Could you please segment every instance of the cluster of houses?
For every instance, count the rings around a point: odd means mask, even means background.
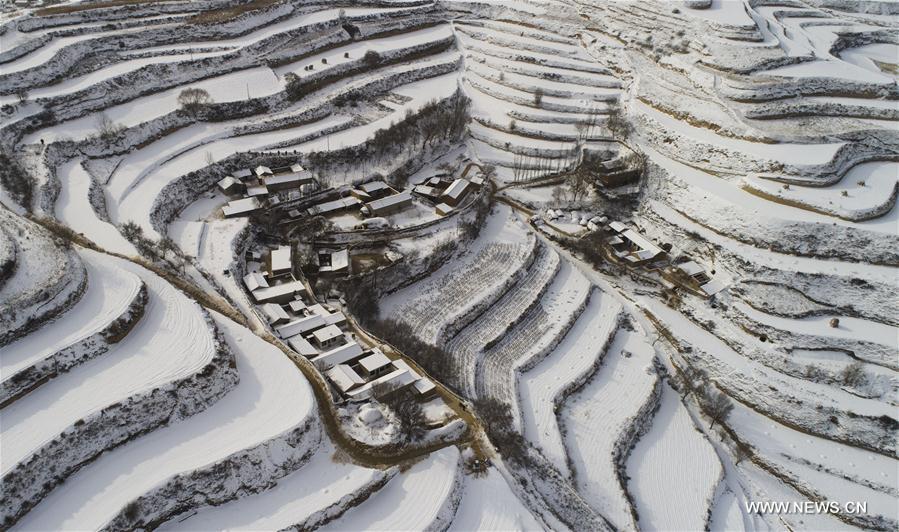
[[[609,235],[605,241],[611,249],[614,257],[618,260],[630,266],[644,266],[668,257],[666,251],[661,248],[642,235],[618,221],[613,221],[603,228]]]
[[[324,216],[346,212],[358,212],[369,218],[381,217],[399,212],[412,206],[412,196],[407,192],[398,192],[383,181],[376,180],[348,189],[342,197],[310,206],[305,213],[311,216]]]
[[[435,204],[436,213],[442,216],[446,216],[459,206],[470,191],[480,187],[484,184],[484,178],[479,175],[469,179],[461,177],[454,179],[444,176],[435,176],[414,187],[413,192]]]
[[[423,400],[436,394],[436,387],[431,380],[421,375],[402,360],[390,360],[379,348],[365,349],[356,341],[354,335],[347,331],[347,318],[342,312],[327,305],[312,302],[304,284],[293,276],[290,246],[281,246],[267,253],[267,257],[257,254],[252,256],[256,261],[248,262],[248,273],[243,277],[243,282],[260,314],[279,337],[294,351],[310,360],[326,377],[336,393],[343,399],[351,401],[363,401],[373,398],[379,399],[401,389],[410,388]],[[331,261],[346,260],[339,256]]]
[[[375,180],[353,187],[349,187],[340,192],[340,196],[308,207],[305,212],[308,216],[326,216],[347,213],[359,213],[363,218],[357,229],[383,228],[389,225],[384,217],[406,210],[413,205],[413,194],[434,205],[435,211],[439,216],[446,216],[459,206],[470,192],[484,183],[483,177],[478,176],[470,179],[463,178],[451,179],[444,177],[433,177],[409,190],[398,191],[383,181]],[[288,214],[293,218],[299,217],[303,212],[293,211]]]
[[[250,215],[268,206],[275,206],[285,198],[289,199],[305,196],[319,189],[319,184],[311,173],[298,164],[292,166],[274,169],[261,165],[253,169],[243,169],[221,179],[217,184],[218,189],[227,196],[239,194],[243,197],[230,201],[222,208],[223,214],[226,218]]]
[[[655,268],[658,262],[669,258],[666,250],[652,242],[644,236],[620,222],[614,221],[602,227],[608,235],[604,241],[609,245],[614,258],[630,266],[645,266],[651,269]],[[719,280],[713,279],[701,265],[691,260],[677,264],[664,266],[660,272],[668,287],[680,286],[688,289],[701,296],[710,297],[723,290],[726,286]]]

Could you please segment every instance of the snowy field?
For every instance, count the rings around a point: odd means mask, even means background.
[[[0,5],[0,530],[897,530],[897,441],[899,441],[899,10],[890,2],[393,0],[348,6],[293,2],[65,2],[51,5]],[[351,316],[337,338],[353,338],[365,348],[400,346],[438,393],[393,404],[388,385],[370,386],[374,399],[348,400],[379,369],[348,360],[342,375],[325,375],[273,334],[277,322],[325,311],[321,304]],[[354,233],[364,212],[346,210],[315,218],[311,206],[353,194],[361,182],[385,181],[393,191],[419,186],[412,206],[385,215],[390,227]],[[215,183],[240,171],[301,165],[317,185],[263,190],[250,182],[220,191]],[[748,501],[867,501],[867,509],[826,514],[750,513]],[[295,278],[303,292],[262,309],[243,280],[248,272],[264,272],[268,284]],[[317,273],[319,255],[347,249],[352,273]],[[244,216],[224,217],[247,183],[258,196],[259,210]],[[272,249],[289,246],[290,273],[278,278]],[[403,321],[416,343],[362,313]],[[459,196],[444,193],[455,178],[475,179],[478,184]]]

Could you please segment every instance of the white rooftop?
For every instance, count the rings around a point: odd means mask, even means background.
[[[283,338],[288,338],[299,334],[303,334],[325,326],[326,324],[323,318],[317,315],[313,315],[297,319],[276,328],[276,332]]]
[[[271,268],[272,272],[283,272],[291,270],[291,250],[290,246],[280,246],[271,252]]]
[[[301,335],[296,335],[287,339],[287,342],[290,347],[304,357],[313,357],[318,355],[318,350]]]
[[[263,302],[289,294],[303,293],[306,290],[301,281],[294,280],[289,282],[264,288],[260,288],[252,292],[253,296],[257,302]]]
[[[444,191],[443,196],[455,199],[459,199],[463,195],[467,189],[470,183],[469,181],[463,178],[457,179]]]
[[[361,346],[355,342],[351,342],[325,352],[313,359],[312,362],[320,369],[327,369],[337,364],[346,363],[360,356],[364,352]]]
[[[390,359],[380,351],[378,351],[360,360],[359,364],[367,371],[370,373],[388,365],[391,363]]]
[[[314,338],[320,343],[326,342],[342,336],[343,332],[335,325],[327,325],[327,326],[317,330],[313,334]],[[318,318],[324,325],[324,317],[317,315],[309,317],[312,318]]]

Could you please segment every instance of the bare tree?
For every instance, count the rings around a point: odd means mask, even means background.
[[[867,381],[867,377],[862,362],[856,361],[844,368],[840,375],[841,380],[844,385],[855,387],[863,386]]]
[[[182,90],[178,97],[178,102],[182,109],[193,115],[203,106],[212,103],[212,100],[209,94],[206,90],[198,88],[189,88]]]
[[[101,113],[98,117],[96,123],[96,129],[99,137],[105,140],[109,140],[119,135],[124,128],[121,125],[117,124],[104,113]]]
[[[400,432],[407,443],[418,439],[425,435],[427,431],[427,420],[420,402],[417,399],[408,389],[394,393],[385,401],[398,418],[400,425]]]
[[[177,256],[179,251],[179,247],[175,241],[169,237],[165,235],[158,243],[158,248],[161,253],[163,258],[166,258],[170,251],[174,256]]]
[[[583,164],[569,175],[566,179],[571,195],[572,201],[576,202],[585,195],[589,189],[589,186],[592,180],[590,173]]]
[[[713,389],[707,389],[703,395],[701,401],[704,410],[711,420],[710,429],[717,423],[723,423],[728,417],[733,409],[733,405],[730,399],[724,394]]]
[[[137,239],[143,236],[143,232],[142,228],[133,221],[130,220],[121,225],[121,232],[124,237],[131,242],[133,242]]]
[[[486,164],[481,167],[482,174],[484,175],[485,179],[490,180],[496,177],[497,174],[495,165],[490,164]]]

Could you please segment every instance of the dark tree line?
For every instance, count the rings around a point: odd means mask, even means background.
[[[20,165],[16,160],[0,152],[0,183],[16,203],[24,207],[30,211],[33,193],[33,181],[31,177]]]
[[[314,152],[308,155],[309,166],[321,169],[337,164],[355,164],[360,161],[371,160],[382,161],[386,159],[423,151],[445,142],[454,142],[460,139],[466,131],[469,114],[469,100],[458,90],[451,98],[441,101],[432,101],[424,105],[418,113],[409,113],[400,121],[378,131],[367,141],[360,145],[329,152]]]

